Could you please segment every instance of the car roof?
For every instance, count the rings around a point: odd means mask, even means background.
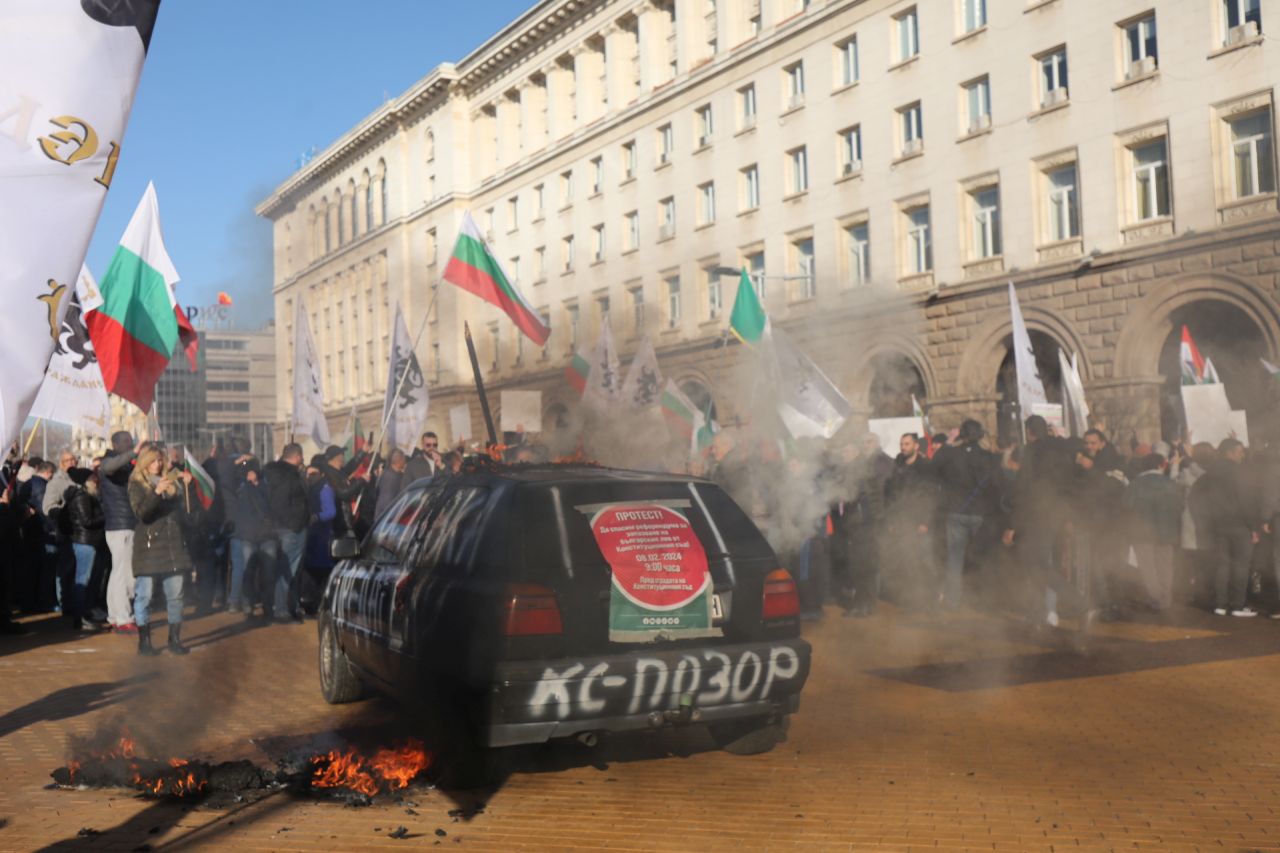
[[[498,464],[475,471],[464,471],[461,477],[465,479],[488,478],[509,481],[519,485],[547,485],[623,483],[696,483],[711,484],[706,479],[687,475],[604,467],[586,464],[570,463],[522,463],[518,464]]]

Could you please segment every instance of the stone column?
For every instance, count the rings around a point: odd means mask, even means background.
[[[572,72],[557,60],[548,66],[545,72],[547,108],[547,128],[548,144],[553,144],[557,140],[569,134],[573,128],[574,101]]]
[[[606,93],[600,80],[603,71],[604,59],[601,52],[588,44],[584,43],[575,48],[571,53],[574,63],[574,73],[577,85],[575,93],[577,122],[578,126],[586,126],[604,114]]]
[[[516,162],[520,157],[520,106],[517,100],[509,96],[513,93],[506,93],[499,98],[496,108],[496,120],[497,164],[498,168],[504,168]]]
[[[646,94],[671,78],[666,60],[666,13],[647,2],[636,10],[638,25],[638,51],[640,67],[640,95]]]
[[[623,109],[634,97],[634,87],[631,75],[631,61],[637,48],[634,34],[625,30],[615,23],[604,30],[606,73],[606,97],[611,110],[616,111]]]

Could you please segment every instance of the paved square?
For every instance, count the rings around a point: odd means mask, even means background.
[[[979,613],[929,617],[885,608],[870,620],[829,619],[805,629],[814,646],[814,671],[787,743],[764,756],[737,757],[711,750],[701,731],[612,743],[591,756],[575,749],[552,750],[544,767],[518,769],[471,818],[454,819],[448,811],[476,804],[468,794],[417,790],[402,803],[358,808],[282,794],[224,809],[144,800],[122,791],[46,790],[50,771],[66,760],[68,737],[128,723],[144,754],[273,761],[284,742],[388,717],[393,708],[379,699],[335,709],[322,703],[316,681],[314,624],[252,629],[225,614],[190,622],[191,656],[139,660],[127,639],[111,636],[79,638],[41,621],[33,637],[0,639],[0,851],[13,850],[354,850],[456,845],[457,849],[778,850],[1280,850],[1280,624],[1263,619],[1233,621],[1182,610],[1158,624],[1124,623],[1101,626],[1085,651],[1074,647],[1070,631],[1043,634]],[[401,825],[409,837],[389,837]]]

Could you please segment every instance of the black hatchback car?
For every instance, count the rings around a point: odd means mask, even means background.
[[[546,465],[486,469],[415,483],[382,514],[363,542],[337,540],[333,547],[337,560],[318,611],[321,690],[329,703],[353,701],[367,687],[411,700],[443,695],[466,702],[476,744],[491,747],[537,743],[574,736],[590,744],[598,734],[705,722],[721,745],[738,752],[762,751],[779,741],[809,673],[810,646],[800,639],[796,585],[747,515],[714,483],[694,478],[580,466]]]

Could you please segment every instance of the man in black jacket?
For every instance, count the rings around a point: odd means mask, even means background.
[[[1246,604],[1248,581],[1253,549],[1259,538],[1259,507],[1252,492],[1243,463],[1246,455],[1244,444],[1233,438],[1226,438],[1219,444],[1217,461],[1195,486],[1204,490],[1204,503],[1211,507],[1210,524],[1217,564],[1215,578],[1216,614],[1240,617],[1254,617],[1258,613]]]
[[[883,550],[903,602],[929,600],[935,593],[938,580],[932,541],[932,527],[938,501],[938,486],[931,461],[923,454],[918,437],[914,432],[901,435],[899,446],[901,451],[894,463],[894,468],[885,485],[885,509],[887,532]]]
[[[303,451],[298,443],[289,443],[283,448],[280,459],[266,465],[263,471],[271,517],[280,546],[281,569],[277,574],[273,607],[275,620],[300,621],[297,603],[297,579],[306,543],[306,531],[310,516],[307,491],[303,475]]]
[[[128,482],[136,457],[133,435],[126,431],[118,431],[111,436],[111,449],[102,458],[99,468],[100,497],[104,514],[106,543],[111,556],[111,567],[107,589],[108,620],[115,630],[130,633],[136,632],[131,602],[134,590],[134,580],[132,568],[134,531],[137,523],[128,498]]]
[[[942,491],[943,508],[946,519],[946,573],[942,598],[947,607],[959,607],[962,598],[963,575],[968,547],[982,526],[984,518],[992,513],[997,495],[995,478],[999,470],[999,456],[980,446],[985,433],[981,423],[971,419],[963,422],[955,442],[942,448],[934,458],[935,469]]]

